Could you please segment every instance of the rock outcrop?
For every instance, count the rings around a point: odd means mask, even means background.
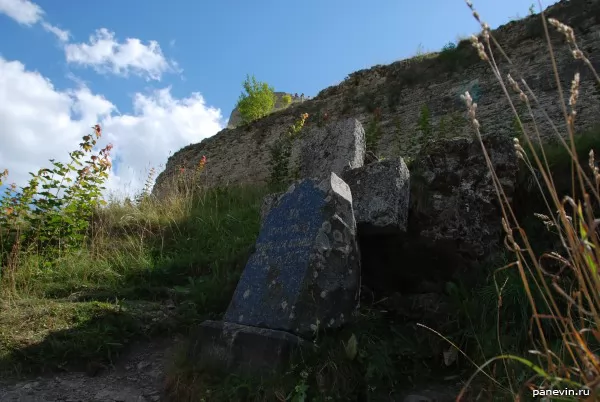
[[[194,167],[204,154],[209,159],[202,179],[206,185],[234,183],[264,183],[268,177],[269,146],[297,120],[302,113],[309,113],[307,127],[346,117],[357,118],[368,130],[375,128],[382,134],[374,152],[383,157],[401,156],[406,158],[415,156],[426,140],[417,125],[422,108],[426,106],[430,114],[427,124],[431,129],[431,138],[472,137],[472,131],[465,117],[465,107],[459,96],[468,90],[478,104],[478,118],[485,133],[515,135],[512,116],[501,88],[486,63],[480,60],[468,40],[459,43],[456,48],[432,55],[400,61],[384,66],[380,65],[350,74],[343,82],[322,91],[313,99],[287,107],[247,126],[223,130],[214,136],[182,149],[170,157],[164,171],[157,178],[154,194],[164,194],[181,166]],[[555,122],[562,122],[562,114],[557,99],[556,85],[548,52],[540,15],[536,15],[501,26],[493,33],[514,64],[510,66],[498,56],[501,71],[525,79],[536,94],[541,105]],[[550,27],[551,37],[561,82],[564,88],[568,88],[575,72],[580,71],[582,80],[579,95],[577,129],[584,130],[599,122],[600,92],[591,79],[589,69],[579,61],[574,61],[562,35]],[[591,59],[596,68],[600,68],[600,0],[564,0],[546,9],[546,14],[572,26],[580,46]],[[553,135],[550,124],[542,117],[539,121],[540,132],[545,136]],[[525,120],[524,124],[529,127],[532,122]]]

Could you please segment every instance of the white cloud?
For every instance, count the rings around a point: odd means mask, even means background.
[[[50,81],[37,72],[29,71],[18,61],[8,61],[0,57],[0,170],[7,168],[10,172],[9,181],[21,186],[29,179],[29,172],[35,172],[42,167],[48,167],[48,160],[52,158],[67,162],[68,152],[77,148],[82,135],[90,133],[92,124],[100,123],[103,129],[103,136],[99,145],[114,144],[112,158],[121,161],[116,172],[111,173],[108,188],[113,191],[130,194],[140,190],[146,178],[146,172],[149,165],[159,168],[167,160],[169,153],[214,134],[222,128],[220,110],[207,106],[201,95],[196,93],[184,99],[173,98],[168,87],[150,94],[136,94],[133,101],[134,110],[133,114],[119,114],[114,104],[102,96],[93,93],[86,87],[63,91],[55,89]]]
[[[77,65],[94,68],[98,73],[111,73],[124,76],[135,74],[150,80],[160,80],[163,74],[169,72],[182,72],[175,61],[166,59],[158,42],[150,41],[145,45],[139,38],[128,38],[120,44],[115,38],[115,34],[104,27],[99,29],[89,37],[89,43],[67,43],[71,36],[69,31],[61,29],[56,26],[45,21],[43,8],[29,0],[0,0],[0,14],[5,14],[20,24],[30,26],[39,23],[45,31],[52,33],[63,43],[67,62]],[[171,48],[175,43],[173,39],[170,43]]]
[[[55,35],[61,42],[67,42],[69,39],[70,35],[69,31],[63,30],[57,27],[46,22],[42,22],[42,26],[46,31],[51,33]]]
[[[38,5],[28,0],[0,0],[0,14],[5,14],[20,24],[25,25],[32,25],[42,20],[44,12]]]
[[[130,186],[140,190],[147,177],[149,163],[160,171],[166,162],[170,152],[175,152],[184,146],[199,142],[203,139],[215,134],[224,127],[220,110],[207,106],[201,95],[197,92],[184,99],[173,98],[168,87],[147,95],[136,93],[134,100],[134,114],[128,115],[110,116],[103,120],[102,125],[108,141],[114,144],[114,152],[122,162],[117,174],[111,178],[111,188],[122,190]]]
[[[66,62],[94,68],[98,73],[111,73],[126,76],[131,73],[139,75],[147,79],[160,80],[162,73],[179,71],[177,64],[165,58],[159,44],[155,41],[150,41],[146,44],[142,43],[140,39],[134,38],[127,38],[122,44],[115,40],[115,34],[104,28],[100,28],[89,39],[89,43],[69,44],[65,46]]]
[[[4,14],[13,19],[20,24],[30,26],[40,22],[44,30],[53,34],[62,42],[67,42],[70,36],[69,32],[61,29],[45,21],[43,17],[44,12],[40,6],[28,0],[0,0],[0,14]]]

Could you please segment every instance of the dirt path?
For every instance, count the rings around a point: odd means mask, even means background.
[[[169,363],[175,347],[178,343],[178,339],[162,339],[136,345],[112,367],[102,371],[95,376],[91,376],[87,373],[73,372],[61,373],[50,376],[12,382],[0,381],[0,402],[154,402],[161,401],[161,395],[164,382],[165,369]]]

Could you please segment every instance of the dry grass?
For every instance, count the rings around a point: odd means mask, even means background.
[[[600,78],[586,55],[578,48],[573,29],[555,20],[548,19],[541,13],[564,119],[567,132],[561,132],[556,124],[552,124],[554,136],[571,158],[571,190],[569,194],[560,194],[553,180],[549,159],[542,148],[535,145],[542,138],[533,109],[539,105],[536,97],[524,80],[503,75],[496,61],[496,52],[511,65],[511,61],[471,4],[466,1],[483,30],[480,37],[472,37],[472,43],[482,60],[488,64],[501,86],[519,125],[522,121],[509,90],[514,91],[526,108],[528,116],[535,122],[533,130],[523,132],[524,145],[515,139],[515,151],[532,173],[537,170],[541,175],[533,175],[534,184],[541,192],[546,208],[537,215],[557,236],[559,247],[550,253],[537,254],[529,239],[536,234],[525,231],[493,170],[491,161],[481,139],[480,125],[477,119],[477,107],[467,92],[463,95],[471,122],[475,130],[494,180],[495,188],[502,207],[502,220],[506,235],[505,245],[513,257],[512,262],[502,269],[516,271],[521,279],[533,312],[529,332],[532,343],[531,355],[526,358],[505,354],[494,357],[481,366],[476,372],[489,372],[489,367],[500,361],[508,373],[509,361],[520,363],[531,369],[532,376],[523,384],[510,383],[516,400],[531,396],[531,389],[542,390],[546,389],[585,388],[592,390],[588,400],[596,400],[600,383],[600,362],[597,353],[600,336],[600,279],[597,272],[600,260],[600,243],[597,226],[600,221],[596,217],[600,203],[600,174],[594,158],[594,151],[590,150],[588,161],[580,161],[577,155],[574,125],[580,81],[579,72],[574,75],[568,98],[563,91],[548,30],[553,28],[563,33],[574,58],[582,61],[591,70],[596,81],[600,84]],[[557,335],[561,342],[557,345],[548,340]],[[542,294],[542,301],[536,300],[534,293]],[[554,263],[550,269],[547,261]]]

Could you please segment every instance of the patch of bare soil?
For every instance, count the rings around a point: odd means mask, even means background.
[[[165,371],[174,352],[174,348],[178,343],[178,338],[154,340],[133,345],[130,350],[111,367],[89,367],[88,372],[70,372],[60,373],[49,376],[23,380],[0,380],[0,402],[157,402],[163,399],[162,392],[164,381]]]

